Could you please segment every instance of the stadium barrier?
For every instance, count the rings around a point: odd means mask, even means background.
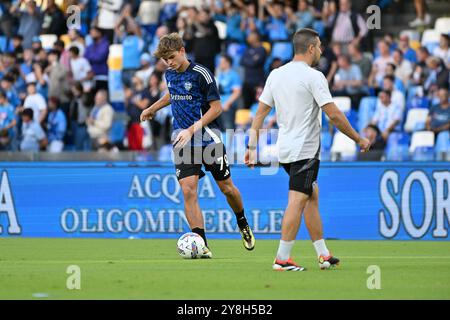
[[[2,162],[0,166],[0,237],[117,238],[176,238],[188,230],[183,208],[182,192],[176,178],[172,165],[153,162],[144,165],[126,162]],[[335,239],[364,240],[395,239],[449,240],[450,206],[450,171],[448,162],[375,162],[331,163],[323,162],[321,166],[318,182],[320,187],[320,209],[326,237]],[[288,177],[281,168],[258,168],[251,170],[243,166],[232,166],[232,176],[243,197],[246,213],[257,239],[279,239],[283,211],[287,203]],[[239,238],[234,215],[211,176],[207,174],[200,182],[198,190],[199,200],[205,219],[206,228],[210,238]],[[308,235],[303,222],[299,239],[307,239]]]

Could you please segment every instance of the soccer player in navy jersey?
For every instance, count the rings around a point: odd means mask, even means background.
[[[243,202],[239,191],[233,183],[231,177],[231,173],[224,145],[221,140],[221,136],[217,120],[222,112],[219,93],[212,73],[202,65],[192,62],[186,58],[184,45],[181,37],[176,32],[162,37],[154,54],[157,58],[161,58],[169,67],[165,74],[167,85],[169,92],[152,105],[143,111],[141,115],[141,121],[152,119],[157,111],[171,104],[173,116],[173,140],[176,175],[183,191],[186,218],[193,232],[198,234],[207,242],[204,227],[204,220],[198,202],[197,193],[198,181],[206,174],[201,170],[204,165],[206,171],[210,171],[219,187],[236,216],[244,246],[248,250],[253,250],[255,243],[255,239],[244,214]],[[202,257],[211,259],[212,253],[206,246]]]

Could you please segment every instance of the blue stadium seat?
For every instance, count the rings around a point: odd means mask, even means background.
[[[317,31],[318,32],[320,37],[323,37],[325,34],[325,27],[323,22],[319,20],[317,20],[313,22],[313,29]]]
[[[412,155],[412,160],[415,161],[433,161],[434,159],[434,148],[432,147],[417,147],[414,151]]]
[[[385,149],[386,156],[386,160],[391,161],[404,161],[409,160],[409,149],[410,137],[408,134],[401,132],[394,132],[390,134],[387,142],[386,151]]]
[[[332,143],[332,137],[331,133],[327,131],[323,131],[321,134],[321,149],[324,151],[330,151]]]
[[[122,142],[126,134],[126,126],[124,121],[120,120],[114,120],[112,124],[112,125],[109,136],[111,143],[118,143]]]
[[[6,36],[0,36],[0,51],[2,52],[6,52],[7,48],[8,40]]]
[[[375,97],[365,97],[361,100],[358,112],[358,116],[357,127],[359,132],[361,132],[370,122],[372,118],[376,108],[376,104],[377,98]]]
[[[286,61],[290,60],[293,56],[293,47],[292,43],[288,42],[277,42],[273,44],[271,56],[273,58],[278,58],[282,60],[282,61]]]
[[[450,131],[443,131],[438,134],[436,140],[435,149],[436,159],[438,160],[442,160],[446,159],[447,154],[450,154]],[[450,160],[448,157],[447,160]]]
[[[230,43],[227,48],[227,55],[228,55],[233,58],[233,67],[239,67],[240,63],[240,60],[243,55],[245,50],[248,47],[244,44],[236,43]]]

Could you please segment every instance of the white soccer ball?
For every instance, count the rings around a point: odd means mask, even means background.
[[[177,248],[178,252],[182,258],[189,259],[193,259],[200,258],[203,253],[203,250],[205,246],[205,243],[202,237],[196,233],[190,232],[182,235],[179,239],[177,243]]]

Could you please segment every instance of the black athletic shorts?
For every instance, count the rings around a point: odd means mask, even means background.
[[[231,171],[229,165],[225,147],[222,143],[199,147],[186,146],[182,148],[174,148],[174,157],[177,179],[180,180],[189,176],[198,175],[202,178],[205,174],[202,170],[202,166],[204,166],[206,171],[210,171],[216,181],[227,180],[231,175]]]
[[[306,159],[290,163],[280,163],[289,175],[289,190],[292,190],[304,193],[310,196],[312,195],[314,185],[317,179],[319,168],[320,160],[316,159]]]

